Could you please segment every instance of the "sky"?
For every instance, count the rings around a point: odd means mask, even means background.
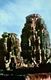
[[[51,40],[51,0],[0,0],[0,35],[4,32],[13,32],[17,34],[19,38],[21,36],[21,32],[23,28],[26,21],[26,16],[31,15],[29,14],[34,14],[35,13],[40,15],[40,17],[41,15],[44,20],[47,27],[48,33],[49,31],[50,38]]]

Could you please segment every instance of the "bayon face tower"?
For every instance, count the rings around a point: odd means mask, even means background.
[[[21,55],[24,59],[25,60],[28,62],[28,61],[31,62],[32,62],[33,58],[36,62],[36,63],[40,64],[41,63],[46,63],[48,58],[50,54],[50,43],[49,34],[47,30],[46,26],[43,20],[40,15],[36,14],[33,14],[26,17],[26,22],[23,29],[22,28],[21,42],[21,48],[22,52],[21,50]]]

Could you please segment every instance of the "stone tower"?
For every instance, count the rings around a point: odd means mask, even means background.
[[[30,62],[32,61],[32,57],[36,62],[37,63],[44,63],[47,59],[50,54],[50,48],[49,50],[50,44],[49,33],[48,32],[45,24],[43,20],[40,15],[36,14],[33,14],[26,17],[26,22],[23,29],[22,28],[21,42],[21,51],[22,49],[21,55],[24,59]]]

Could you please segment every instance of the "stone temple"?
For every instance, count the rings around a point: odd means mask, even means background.
[[[48,58],[50,55],[50,40],[48,31],[45,23],[44,22],[44,21],[41,17],[40,15],[36,14],[30,14],[32,15],[28,15],[26,18],[26,23],[24,24],[24,28],[22,29],[21,40],[21,55],[25,61],[30,62],[33,60],[35,60],[35,62],[39,64],[42,63],[46,63],[48,59]]]

